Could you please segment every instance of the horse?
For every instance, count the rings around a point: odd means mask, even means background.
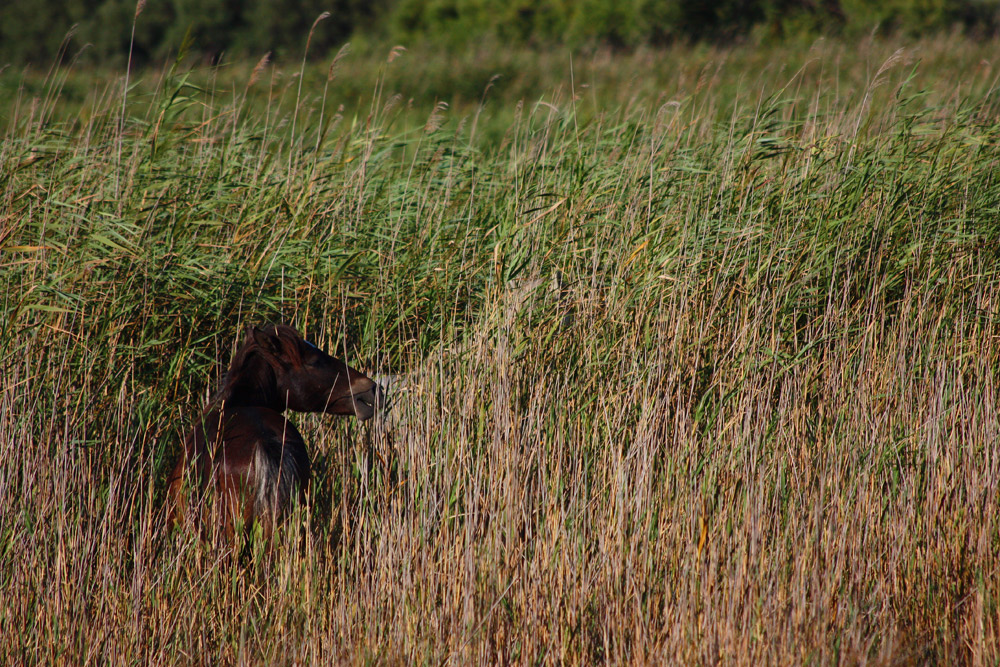
[[[168,526],[178,523],[179,516],[187,516],[186,485],[202,495],[215,494],[213,521],[231,540],[240,522],[247,530],[260,521],[268,538],[296,499],[301,499],[310,481],[311,465],[304,439],[292,422],[283,415],[285,410],[353,416],[363,421],[372,417],[384,402],[383,390],[368,377],[305,340],[293,327],[271,324],[262,328],[248,327],[246,342],[238,349],[217,391],[211,396],[200,419],[184,440],[184,451],[168,480]]]

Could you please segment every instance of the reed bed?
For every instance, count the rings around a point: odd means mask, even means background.
[[[210,69],[182,65],[108,78],[59,66],[46,75],[0,72],[7,96],[0,165],[0,658],[5,663],[762,664],[996,663],[1000,658],[1000,536],[998,532],[1000,315],[1000,152],[993,45],[820,43],[800,49],[701,49],[581,56],[498,54],[497,69],[525,67],[522,77],[494,81],[485,55],[453,66],[468,95],[427,93],[449,65],[430,51],[343,57],[335,67],[244,65]],[[248,324],[290,322],[358,369],[396,376],[390,410],[372,425],[309,415],[294,417],[310,444],[315,470],[310,496],[271,545],[253,538],[243,560],[236,545],[168,529],[163,517],[164,483],[181,441]]]

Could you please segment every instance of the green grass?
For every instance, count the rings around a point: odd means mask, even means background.
[[[619,55],[501,52],[455,59],[429,51],[348,55],[327,86],[328,63],[301,71],[270,67],[250,86],[252,63],[132,73],[123,117],[123,72],[0,72],[4,132],[0,152],[0,490],[0,662],[622,663],[974,662],[1000,661],[1000,531],[997,524],[1000,206],[995,44],[818,43],[811,49],[694,49]],[[164,529],[164,482],[180,443],[249,323],[290,322],[358,368],[407,376],[390,417],[372,426],[299,414],[317,471],[310,497],[271,550],[257,544],[253,566],[236,565],[229,544]]]

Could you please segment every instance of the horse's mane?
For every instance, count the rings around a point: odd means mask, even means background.
[[[252,404],[266,405],[270,396],[276,391],[274,370],[267,357],[276,355],[273,350],[264,350],[255,337],[255,330],[273,336],[282,342],[280,356],[294,362],[301,360],[298,343],[303,338],[293,327],[281,324],[275,325],[271,324],[260,329],[248,328],[246,340],[237,350],[218,388],[211,396],[205,408],[205,412],[220,408],[224,405],[237,405]]]

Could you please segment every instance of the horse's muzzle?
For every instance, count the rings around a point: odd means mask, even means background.
[[[385,395],[382,389],[372,381],[371,387],[364,391],[353,394],[355,416],[362,421],[369,419],[379,410],[384,407],[385,401]]]

